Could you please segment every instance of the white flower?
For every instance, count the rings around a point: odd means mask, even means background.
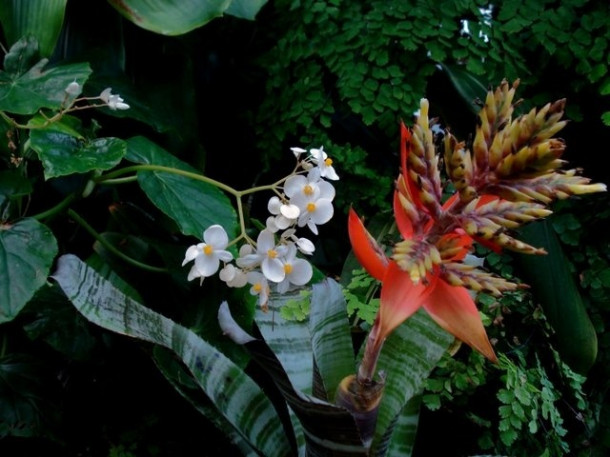
[[[82,92],[82,88],[80,84],[78,82],[74,81],[68,85],[65,89],[66,94],[70,95],[70,96],[74,97],[78,96]]]
[[[102,101],[107,104],[110,109],[115,110],[125,110],[130,108],[130,106],[124,102],[123,98],[116,94],[111,94],[111,88],[107,88],[98,96]]]
[[[280,293],[285,293],[289,289],[291,285],[302,286],[309,282],[313,274],[312,266],[305,260],[296,257],[297,250],[294,244],[287,245],[287,251],[285,255],[282,259],[283,266],[285,273],[285,277],[277,286],[277,291]]]
[[[281,239],[286,241],[291,240],[290,241],[295,243],[299,251],[307,255],[311,255],[315,251],[315,247],[313,243],[309,239],[302,237],[300,238],[295,235],[296,231],[295,229],[289,229],[284,231],[281,235]]]
[[[296,158],[298,159],[303,152],[306,152],[306,150],[299,147],[292,147],[290,148]]]
[[[338,180],[339,178],[334,169],[332,165],[333,161],[328,156],[322,146],[318,149],[310,149],[310,152],[313,162],[316,163],[320,170],[321,176],[331,180]]]
[[[241,269],[236,267],[232,264],[228,263],[225,267],[220,270],[219,274],[219,278],[226,283],[228,287],[241,288],[247,284],[247,274]]]
[[[288,178],[284,184],[284,191],[286,196],[290,198],[291,203],[296,205],[302,211],[304,208],[299,205],[299,202],[306,200],[316,199],[320,197],[328,198],[332,200],[335,195],[335,190],[332,184],[321,179],[321,169],[315,168],[308,173],[306,177],[302,175],[294,175]]]
[[[285,191],[287,195],[291,195],[291,202],[299,207],[301,211],[296,224],[300,227],[307,225],[314,234],[318,234],[317,226],[328,222],[332,217],[334,213],[332,202],[335,195],[335,189],[331,184],[323,180],[315,181],[316,173],[309,173],[314,177],[313,181],[310,176],[306,178],[300,175],[293,177],[299,179],[287,180],[285,184]]]
[[[189,272],[188,277],[189,281],[198,277],[202,279],[217,273],[221,260],[225,262],[231,261],[233,257],[231,253],[225,250],[228,244],[228,236],[223,227],[219,225],[213,225],[204,231],[203,236],[203,242],[189,247],[186,252],[182,265],[194,260],[194,264]]]
[[[276,247],[274,234],[269,229],[265,229],[260,232],[257,241],[256,252],[242,256],[238,260],[238,265],[245,268],[252,268],[260,265],[262,273],[270,281],[275,282],[279,282],[283,280],[285,276],[284,268],[280,258],[286,251],[286,247],[281,245]]]
[[[301,210],[296,205],[282,202],[276,195],[270,198],[268,205],[268,211],[275,217],[267,219],[267,228],[275,233],[279,230],[283,230],[295,224]]]
[[[257,271],[252,271],[247,274],[247,281],[252,285],[249,292],[253,295],[258,295],[259,299],[258,300],[259,304],[262,308],[266,310],[269,296],[269,286],[266,277],[261,272]]]

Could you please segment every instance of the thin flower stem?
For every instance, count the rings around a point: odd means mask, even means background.
[[[76,199],[76,194],[70,194],[63,199],[63,200],[53,207],[49,209],[35,215],[31,216],[33,218],[37,220],[43,220],[53,216],[61,212],[68,206]]]
[[[80,225],[108,250],[123,260],[132,265],[145,270],[153,272],[162,273],[168,272],[168,268],[157,267],[143,263],[126,255],[105,239],[97,232],[79,215],[74,210],[70,209],[68,211],[68,215]]]

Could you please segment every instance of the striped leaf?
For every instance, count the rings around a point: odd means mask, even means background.
[[[0,21],[8,45],[11,46],[23,37],[33,36],[38,43],[40,55],[47,58],[52,55],[62,28],[67,0],[2,0],[0,4]]]
[[[108,330],[171,349],[177,354],[189,369],[197,383],[214,404],[220,414],[265,456],[288,456],[290,447],[275,408],[259,386],[228,358],[193,332],[131,299],[73,255],[64,255],[58,259],[58,268],[53,276],[74,306],[90,321]]]
[[[425,381],[451,343],[454,338],[438,326],[424,311],[420,310],[395,330],[385,342],[378,363],[378,370],[386,373],[386,384],[379,411],[378,421],[372,447],[374,455],[380,456],[387,455],[387,450],[394,439],[403,439],[398,434],[395,438],[393,427],[406,404],[421,392]]]

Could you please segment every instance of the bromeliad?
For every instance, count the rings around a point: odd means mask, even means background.
[[[350,209],[348,223],[349,237],[356,257],[369,274],[381,282],[380,307],[366,343],[363,359],[356,375],[346,378],[340,388],[340,402],[358,412],[374,411],[381,395],[384,379],[374,379],[377,360],[384,342],[392,331],[420,308],[424,309],[440,326],[494,362],[497,358],[487,335],[471,292],[483,291],[495,295],[526,286],[510,282],[463,261],[476,241],[498,252],[504,248],[524,253],[545,254],[544,249],[533,247],[514,238],[512,231],[523,224],[550,215],[548,205],[554,200],[577,194],[606,191],[604,184],[589,184],[590,180],[577,175],[577,170],[558,170],[564,164],[560,157],[566,147],[562,139],[551,138],[567,123],[561,120],[566,100],[561,100],[513,119],[513,100],[518,81],[511,86],[504,80],[495,91],[490,91],[480,112],[475,137],[470,145],[457,141],[450,132],[445,132],[443,158],[447,181],[441,181],[440,157],[435,144],[428,114],[428,100],[422,99],[418,117],[411,130],[401,123],[401,167],[394,194],[393,205],[395,221],[401,237],[387,252],[367,230],[354,210]],[[454,190],[451,196],[443,198],[446,187]]]

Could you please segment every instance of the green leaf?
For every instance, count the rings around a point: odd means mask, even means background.
[[[204,340],[188,329],[153,311],[125,295],[72,254],[64,255],[58,259],[58,266],[53,276],[74,306],[90,321],[108,330],[171,349],[177,354],[189,369],[202,390],[212,401],[217,409],[217,413],[222,415],[265,456],[283,456],[288,448],[288,442],[274,407],[259,386],[228,358]]]
[[[57,243],[50,229],[32,218],[26,218],[14,224],[0,225],[0,323],[7,322],[13,320],[41,286],[45,284],[53,261],[58,251]]]
[[[232,0],[229,6],[225,11],[226,14],[234,16],[240,18],[250,20],[254,20],[256,16],[259,11],[267,2],[267,0]]]
[[[179,394],[184,398],[198,411],[217,427],[218,431],[235,445],[241,452],[244,457],[255,457],[260,456],[255,450],[232,426],[222,415],[218,414],[214,406],[201,390],[192,376],[172,351],[160,346],[155,346],[153,353],[153,358],[157,367]]]
[[[59,406],[48,400],[52,397],[51,387],[55,381],[52,373],[41,362],[28,355],[13,353],[0,358],[0,440],[6,436],[25,437],[39,436],[45,428],[45,423],[52,423],[58,420]]]
[[[410,457],[413,451],[419,420],[419,412],[422,399],[421,395],[417,395],[409,400],[404,407],[393,426],[393,432],[392,439],[388,448],[387,456],[396,457]]]
[[[59,109],[66,100],[66,87],[75,80],[82,86],[90,75],[92,70],[87,63],[79,63],[63,65],[45,69],[49,59],[43,59],[33,64],[36,51],[36,44],[30,41],[21,40],[13,45],[4,60],[4,71],[0,71],[0,110],[12,113],[27,115],[36,113],[41,108]]]
[[[556,332],[557,348],[563,359],[573,370],[581,374],[587,373],[597,358],[598,342],[594,326],[587,312],[585,304],[558,238],[548,220],[529,224],[521,229],[521,239],[529,244],[545,248],[548,254],[541,256],[520,254],[516,256],[519,267],[518,275],[531,287],[535,298],[541,305],[550,324]]]
[[[469,107],[474,114],[478,113],[479,107],[475,104],[475,100],[485,100],[487,92],[486,88],[479,79],[461,67],[456,65],[447,65],[443,63],[438,63],[449,77],[450,80],[459,94]]]
[[[184,234],[201,238],[203,231],[211,225],[216,224],[222,225],[227,232],[230,238],[234,237],[238,228],[237,215],[228,197],[215,186],[192,178],[161,171],[138,171],[138,181],[142,189],[156,206],[167,215],[176,221]],[[127,140],[127,159],[136,163],[160,165],[174,168],[198,174],[197,170],[182,162],[149,140],[143,137],[135,137]]]
[[[42,162],[46,179],[78,173],[84,173],[95,170],[107,170],[116,166],[126,154],[127,148],[126,144],[123,140],[116,138],[99,138],[88,140],[62,132],[62,127],[51,124],[49,128],[32,130],[30,137],[30,145],[37,154]]]
[[[39,44],[42,56],[48,57],[52,55],[62,27],[67,0],[5,0],[0,3],[0,22],[7,42],[11,45],[20,39],[29,35],[34,36]]]
[[[237,17],[252,20],[261,7],[265,4],[267,0],[206,0],[108,0],[110,4],[129,20],[141,28],[165,35],[181,35],[204,25],[212,20],[225,14],[235,15]]]
[[[427,378],[454,339],[451,335],[439,327],[424,311],[420,310],[395,330],[385,342],[378,363],[378,372],[382,371],[386,373],[386,383],[379,411],[378,421],[373,442],[373,448],[377,455],[383,455],[388,445],[393,439],[393,425],[404,406],[415,396],[422,392]]]
[[[326,393],[325,398],[332,402],[339,384],[343,378],[355,372],[355,366],[354,352],[346,309],[346,304],[340,284],[328,277],[323,282],[313,285],[309,326],[311,334],[311,339],[316,365],[319,371]]]
[[[4,170],[0,172],[0,209],[8,201],[30,194],[33,188],[31,182],[19,172],[14,170]],[[2,219],[1,215],[0,219]]]
[[[74,308],[68,301],[59,287],[55,283],[51,286],[44,286],[37,292],[23,312],[26,316],[28,323],[23,327],[29,338],[33,340],[42,340],[59,352],[73,360],[90,360],[92,356],[92,351],[97,341],[91,332],[91,327],[83,317]]]
[[[307,442],[307,455],[312,457],[333,455],[368,456],[367,450],[363,445],[353,417],[346,409],[337,406],[315,398],[296,390],[274,351],[266,344],[265,340],[253,338],[241,329],[232,318],[224,302],[219,313],[219,319],[224,332],[237,343],[243,345],[249,351],[253,358],[265,371],[272,379],[290,408],[298,418],[300,423],[305,431],[305,438]]]

